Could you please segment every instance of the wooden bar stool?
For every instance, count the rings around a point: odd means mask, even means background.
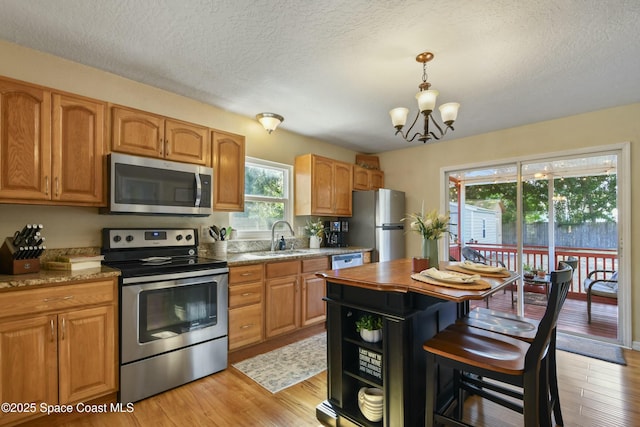
[[[470,392],[523,414],[525,427],[551,426],[548,374],[549,361],[547,356],[551,343],[560,310],[564,302],[571,283],[572,269],[567,265],[566,268],[551,273],[551,291],[545,314],[537,326],[534,338],[530,343],[501,334],[460,323],[451,325],[426,342],[423,347],[427,354],[426,395],[426,426],[433,426],[435,422],[460,426],[463,413],[463,400],[465,392]],[[457,395],[455,405],[457,419],[452,418],[450,413],[440,413],[436,407],[436,389],[437,369],[449,367],[454,371],[454,391]],[[521,404],[509,398],[521,399]],[[517,391],[508,385],[519,387]]]
[[[505,335],[531,343],[535,337],[539,322],[538,320],[503,312],[485,309],[478,307],[470,312],[467,316],[458,320],[460,322],[465,324]],[[556,424],[560,426],[564,425],[561,409],[557,378],[556,353],[556,329],[554,328],[550,342],[548,359],[549,369],[549,376],[548,380],[551,402],[551,409],[553,413]],[[569,265],[572,269],[572,278],[578,263],[578,258],[571,257],[563,261],[560,261],[558,266],[559,270],[564,268],[563,264]]]

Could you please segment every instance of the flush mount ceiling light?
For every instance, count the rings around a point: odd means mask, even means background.
[[[438,140],[444,136],[449,129],[454,130],[452,126],[457,117],[458,111],[460,105],[454,102],[443,104],[439,108],[444,126],[438,124],[432,114],[439,92],[430,88],[431,84],[427,82],[427,77],[426,64],[434,58],[434,54],[430,52],[423,52],[416,56],[416,61],[423,64],[423,72],[422,81],[419,87],[420,91],[415,95],[418,102],[419,110],[413,122],[407,131],[403,134],[402,129],[406,123],[409,110],[402,107],[393,109],[389,111],[393,125],[396,129],[396,134],[400,134],[406,141],[411,142],[416,138],[424,143],[434,139]],[[424,115],[424,133],[416,132],[410,139],[409,136],[421,113]],[[428,129],[431,122],[437,130],[437,133]]]
[[[277,128],[277,127],[284,119],[282,116],[274,113],[270,113],[264,112],[266,113],[261,113],[256,115],[257,120],[262,124],[265,129],[269,134]]]

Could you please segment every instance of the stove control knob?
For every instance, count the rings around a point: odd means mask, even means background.
[[[181,234],[179,234],[176,236],[176,240],[178,241],[181,241],[183,237]]]
[[[189,241],[192,239],[192,235],[191,234],[187,234],[186,236],[186,240]]]
[[[117,243],[121,241],[121,239],[122,239],[120,235],[116,235],[113,237],[113,241]]]
[[[135,238],[131,235],[129,235],[126,237],[126,241],[129,242],[133,241],[134,239]]]

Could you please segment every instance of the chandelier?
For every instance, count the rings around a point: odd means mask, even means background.
[[[416,94],[419,110],[413,122],[407,131],[403,134],[402,130],[407,120],[409,109],[402,107],[392,109],[389,113],[391,117],[392,123],[396,130],[396,135],[399,134],[408,142],[412,142],[416,138],[424,143],[434,139],[438,140],[442,138],[449,129],[454,130],[453,124],[457,117],[458,111],[460,104],[452,102],[441,105],[439,108],[442,120],[445,125],[439,125],[432,114],[439,91],[430,88],[431,84],[427,80],[426,64],[434,58],[434,54],[430,52],[423,52],[416,56],[416,61],[423,64],[422,83],[418,86],[420,91]],[[423,133],[417,132],[409,138],[412,130],[418,121],[421,112],[424,117],[424,128]],[[430,123],[435,129],[430,130]]]

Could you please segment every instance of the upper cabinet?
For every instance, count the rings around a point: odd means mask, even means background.
[[[357,165],[353,165],[353,190],[375,190],[380,188],[384,188],[384,172],[376,169],[368,169]]]
[[[214,174],[213,210],[218,211],[244,211],[245,149],[245,137],[243,136],[219,131],[212,131],[213,151],[213,156],[212,166]]]
[[[105,203],[103,154],[104,146],[106,103],[72,95],[55,93],[38,86],[0,79],[0,200],[4,202],[25,203],[40,203],[55,202],[62,204],[101,206]]]
[[[137,110],[121,107],[112,107],[112,151],[189,163],[207,166],[210,162],[209,128],[168,118]]]
[[[325,215],[352,216],[352,199],[353,179],[352,164],[342,162],[312,154],[306,154],[295,158],[295,215]]]

